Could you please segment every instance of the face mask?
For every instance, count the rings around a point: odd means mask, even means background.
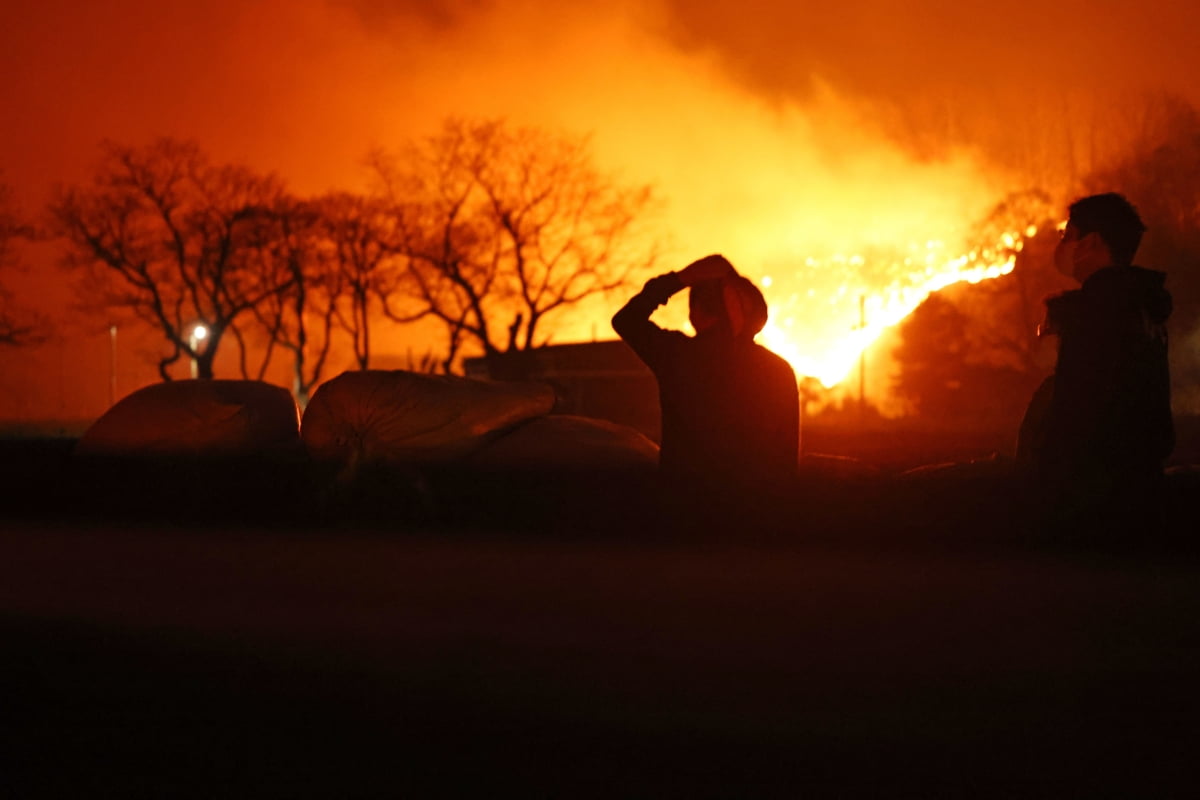
[[[1061,273],[1070,277],[1074,277],[1077,250],[1078,248],[1078,239],[1067,239],[1065,238],[1058,243],[1054,253],[1054,263],[1057,270]]]
[[[1054,261],[1056,269],[1061,273],[1082,282],[1086,275],[1081,275],[1086,267],[1085,261],[1090,251],[1085,235],[1080,233],[1078,229],[1068,226],[1054,253]]]

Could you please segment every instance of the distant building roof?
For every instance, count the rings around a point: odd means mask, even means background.
[[[652,377],[652,373],[625,342],[619,340],[548,345],[532,350],[503,353],[491,358],[484,356],[464,359],[464,370],[468,376],[504,379],[507,375],[524,374],[532,379],[570,376],[607,377]]]
[[[467,376],[479,379],[543,381],[553,386],[557,395],[556,412],[604,419],[633,427],[657,441],[660,434],[660,424],[657,383],[653,374],[623,340],[604,341],[550,345],[532,350],[504,353],[492,356],[464,359],[464,371]]]

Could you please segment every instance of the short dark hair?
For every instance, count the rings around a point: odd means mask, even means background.
[[[1122,195],[1115,193],[1105,193],[1088,196],[1077,200],[1069,206],[1068,224],[1074,226],[1081,236],[1096,232],[1109,248],[1114,265],[1127,266],[1131,264],[1146,228],[1135,207]]]

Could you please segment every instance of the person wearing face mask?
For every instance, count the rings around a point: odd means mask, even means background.
[[[1171,296],[1165,287],[1165,273],[1133,265],[1145,227],[1135,208],[1122,195],[1106,192],[1074,201],[1054,256],[1057,269],[1080,282],[1080,288],[1048,298],[1041,333],[1059,337],[1056,371],[1036,393],[1022,424],[1017,458],[1031,468],[1046,490],[1054,521],[1067,526],[1110,525],[1128,533],[1130,524],[1156,524],[1162,506],[1157,502],[1165,461],[1174,446],[1166,323],[1172,308]]]
[[[613,328],[655,374],[659,387],[661,418],[660,473],[669,492],[684,495],[701,505],[719,504],[724,497],[732,508],[751,498],[780,497],[796,474],[799,442],[799,397],[796,376],[787,361],[753,341],[768,319],[768,308],[761,292],[721,255],[712,255],[693,262],[683,270],[654,277],[612,319]],[[689,319],[697,335],[662,329],[649,320],[652,313],[673,295],[687,287],[689,291]]]

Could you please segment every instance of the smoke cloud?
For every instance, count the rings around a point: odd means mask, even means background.
[[[83,180],[102,138],[137,144],[162,134],[196,139],[215,157],[278,172],[302,193],[363,186],[362,155],[432,131],[445,116],[489,117],[591,135],[597,162],[629,183],[654,183],[665,203],[662,224],[669,268],[710,252],[722,252],[753,277],[771,276],[778,291],[803,294],[828,278],[804,266],[808,259],[937,240],[953,253],[968,225],[1008,191],[1035,183],[1065,185],[1101,153],[1119,146],[1120,130],[1097,124],[1143,91],[1199,92],[1200,55],[1188,40],[1195,11],[1174,1],[962,4],[948,0],[858,0],[819,7],[784,2],[693,0],[567,4],[530,0],[186,0],[165,5],[153,0],[47,1],[0,9],[0,166],[27,208],[38,208],[55,182]],[[59,275],[39,265],[28,293],[62,308],[67,304]],[[857,314],[854,285],[842,293]]]

